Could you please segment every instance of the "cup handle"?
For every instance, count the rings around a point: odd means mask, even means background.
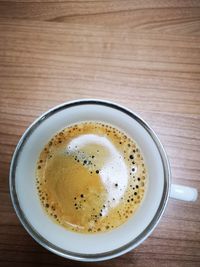
[[[196,201],[198,196],[198,192],[196,188],[189,187],[175,184],[171,184],[170,195],[171,198],[187,201]]]

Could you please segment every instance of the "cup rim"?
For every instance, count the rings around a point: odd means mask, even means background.
[[[50,109],[35,120],[26,130],[20,139],[13,154],[10,167],[9,180],[9,184],[11,200],[15,211],[21,223],[29,234],[30,234],[35,241],[48,250],[62,257],[70,259],[79,261],[92,262],[106,260],[117,257],[126,253],[140,245],[152,232],[155,228],[159,222],[166,207],[169,197],[169,192],[171,176],[171,172],[168,158],[164,148],[154,130],[138,115],[134,112],[127,108],[114,102],[105,100],[97,99],[78,99],[72,101],[66,102],[56,106]],[[44,238],[32,227],[31,223],[27,220],[23,211],[20,206],[17,195],[15,183],[15,177],[17,164],[24,145],[31,134],[43,121],[47,119],[54,114],[65,109],[72,107],[78,106],[80,105],[101,105],[116,109],[124,113],[130,117],[138,122],[149,134],[153,140],[159,152],[162,161],[164,174],[164,183],[163,194],[158,208],[153,218],[147,227],[134,239],[128,243],[116,249],[107,252],[94,254],[85,254],[72,252],[58,247]]]

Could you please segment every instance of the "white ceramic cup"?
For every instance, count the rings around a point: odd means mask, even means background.
[[[135,248],[146,239],[157,225],[165,209],[169,195],[174,198],[189,201],[195,201],[197,197],[197,190],[193,188],[171,184],[170,181],[170,166],[165,152],[158,138],[152,129],[141,118],[131,111],[123,107],[108,101],[92,99],[86,99],[84,100],[78,100],[63,104],[48,111],[35,121],[26,131],[21,138],[15,150],[11,164],[10,173],[10,192],[14,208],[22,224],[32,237],[45,248],[61,256],[75,260],[86,261],[97,261],[109,259],[119,256]],[[51,220],[42,207],[37,193],[35,172],[37,159],[44,146],[52,136],[63,128],[82,121],[102,121],[113,125],[125,132],[136,141],[140,148],[147,166],[148,174],[148,184],[145,196],[141,204],[134,215],[125,223],[119,227],[109,232],[93,234],[86,234],[71,232],[56,224]]]

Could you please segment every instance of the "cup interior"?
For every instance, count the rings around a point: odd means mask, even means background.
[[[21,139],[16,149],[12,162],[10,180],[12,200],[17,213],[25,227],[38,242],[49,249],[66,257],[71,253],[76,256],[89,257],[93,255],[120,253],[139,244],[149,234],[156,224],[167,199],[168,189],[168,180],[164,171],[163,155],[160,152],[162,149],[159,142],[154,134],[140,118],[131,112],[110,102],[94,101],[77,101],[62,105],[49,111],[33,123],[25,133]],[[119,227],[106,233],[88,234],[82,234],[69,231],[54,223],[45,212],[42,207],[37,192],[35,171],[38,157],[44,146],[54,134],[69,125],[83,121],[99,121],[111,124],[123,131],[137,142],[142,152],[148,171],[148,183],[145,196],[140,206],[132,217],[125,223]]]

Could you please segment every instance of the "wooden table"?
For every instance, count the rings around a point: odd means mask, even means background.
[[[78,1],[28,1],[9,1],[0,1],[0,266],[110,266],[114,267],[123,266],[200,266],[200,197],[196,203],[187,203],[170,199],[165,214],[153,234],[139,247],[125,255],[110,261],[94,264],[79,263],[61,258],[49,252],[36,243],[24,230],[14,212],[9,195],[8,181],[10,161],[15,147],[21,135],[33,120],[43,112],[60,103],[77,98],[99,98],[112,100],[126,106],[139,114],[155,129],[166,149],[171,162],[173,182],[196,187],[200,190],[200,1],[173,0],[163,1],[142,0]]]

